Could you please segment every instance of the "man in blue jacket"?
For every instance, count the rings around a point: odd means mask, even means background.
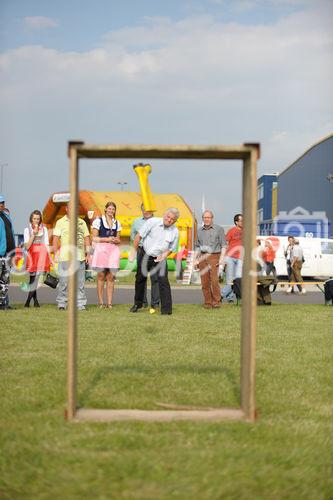
[[[10,275],[10,263],[13,250],[15,250],[15,243],[13,227],[9,214],[5,207],[5,197],[0,193],[0,310],[6,310],[10,309],[8,297],[8,290]]]

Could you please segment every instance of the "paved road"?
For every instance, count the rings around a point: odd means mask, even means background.
[[[271,295],[273,302],[291,304],[324,304],[324,296],[322,292],[318,291],[310,291],[305,295],[292,294],[288,295],[285,292],[277,291]],[[174,304],[202,304],[202,293],[200,287],[192,287],[175,287],[172,292]],[[132,304],[134,295],[134,286],[119,286],[115,288],[114,304]],[[50,304],[55,303],[56,291],[46,286],[41,286],[38,291],[38,297],[41,304],[46,303]],[[23,303],[26,298],[26,292],[23,292],[17,284],[12,284],[9,289],[9,294],[11,303]],[[97,304],[96,287],[89,285],[87,289],[88,304]]]

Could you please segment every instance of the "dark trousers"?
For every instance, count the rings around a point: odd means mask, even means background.
[[[266,270],[266,275],[275,274],[275,269],[274,262],[265,262]]]
[[[159,294],[159,289],[158,278],[156,273],[154,273],[150,275],[151,287],[151,307],[155,308],[159,306],[160,299]],[[137,269],[142,266],[142,261],[144,253],[143,247],[139,247],[137,253]],[[144,294],[143,303],[145,306],[148,305],[147,292],[147,281],[146,281]]]
[[[288,281],[291,282],[292,280],[291,276],[292,274],[291,262],[288,258],[286,262],[287,268]],[[292,292],[294,292],[294,286],[292,286]]]
[[[157,280],[161,305],[161,314],[172,314],[172,299],[171,290],[168,277],[167,261],[157,262],[154,261],[155,257],[148,256],[142,248],[137,264],[137,269],[135,285],[135,303],[138,307],[142,307],[144,300],[144,294],[147,281],[147,277],[148,273],[157,277]]]
[[[29,305],[32,299],[34,303],[38,302],[37,297],[37,291],[38,281],[39,277],[37,273],[29,273],[29,291],[25,306],[29,306]]]
[[[287,266],[287,270],[288,280],[289,282],[292,281],[291,278],[292,269],[291,266],[291,262],[288,258],[286,262]]]

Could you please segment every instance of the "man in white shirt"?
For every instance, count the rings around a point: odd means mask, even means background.
[[[284,249],[284,253],[286,260],[287,272],[289,284],[292,280],[291,279],[292,268],[291,267],[291,257],[292,251],[294,244],[294,237],[289,235],[287,241],[288,239],[288,244],[286,248]],[[294,291],[294,287],[289,285],[288,290],[290,289],[291,290],[287,293],[293,293]]]
[[[139,231],[146,222],[148,220],[152,218],[155,212],[149,210],[145,210],[143,202],[141,205],[142,216],[135,219],[131,226],[130,241],[133,245],[135,238]],[[157,309],[159,306],[159,287],[156,273],[154,273],[150,276],[151,286],[151,309]],[[141,266],[143,255],[142,240],[141,240],[138,247],[137,256],[137,267]],[[143,307],[148,307],[147,292],[147,280],[144,294]]]
[[[135,300],[130,312],[136,312],[143,307],[144,293],[148,274],[156,273],[158,279],[161,307],[161,314],[172,314],[172,301],[171,290],[168,278],[167,259],[168,255],[173,252],[177,252],[179,235],[178,230],[174,225],[179,217],[179,212],[177,208],[170,208],[164,213],[163,218],[150,218],[140,229],[134,240],[134,250],[129,257],[129,260],[134,260],[140,241],[142,240],[143,255],[141,262],[141,266],[138,267],[135,284]]]

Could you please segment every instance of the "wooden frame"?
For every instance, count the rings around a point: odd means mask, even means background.
[[[242,287],[241,342],[241,374],[240,378],[241,394],[240,408],[224,408],[164,410],[147,411],[131,409],[77,409],[77,311],[76,307],[77,291],[77,277],[76,273],[70,275],[69,280],[68,345],[68,371],[67,388],[68,398],[66,415],[68,420],[89,420],[104,421],[127,420],[161,421],[180,420],[243,420],[253,422],[255,418],[255,347],[256,325],[256,260],[252,258],[252,251],[256,246],[256,231],[257,183],[256,164],[259,157],[260,149],[258,144],[247,144],[236,146],[151,145],[89,145],[82,142],[68,142],[68,154],[70,161],[70,214],[70,245],[77,246],[78,181],[79,159],[113,158],[152,159],[207,159],[222,160],[237,159],[243,161],[243,204],[244,230],[243,234],[244,256]]]

